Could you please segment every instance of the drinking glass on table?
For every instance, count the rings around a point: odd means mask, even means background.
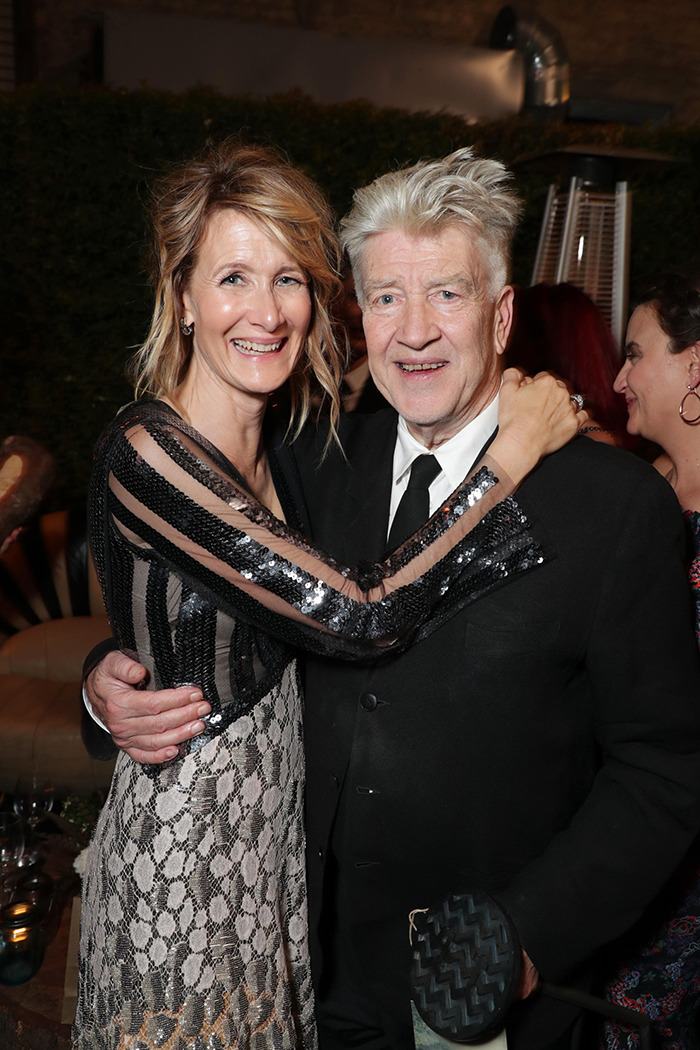
[[[22,820],[14,813],[0,812],[0,898],[4,898],[5,892],[5,880],[7,875],[18,867],[23,854],[25,838]]]
[[[43,820],[53,807],[54,789],[49,779],[36,773],[21,774],[17,781],[14,798],[14,809],[16,814],[26,822],[27,829],[24,853],[20,862],[21,866],[28,866],[35,863],[39,855],[38,843],[35,833],[36,826]]]

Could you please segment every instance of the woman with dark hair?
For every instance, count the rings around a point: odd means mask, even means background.
[[[578,422],[566,392],[551,380],[528,382],[513,373],[504,380],[499,411],[500,430],[487,456],[426,525],[383,564],[352,571],[315,550],[304,536],[303,500],[288,450],[264,428],[268,395],[289,380],[294,434],[306,419],[312,380],[330,400],[330,439],[337,419],[342,358],[334,343],[328,307],[338,287],[338,250],[331,211],[314,183],[269,151],[224,144],[174,171],[159,187],[154,208],[156,297],[150,333],[136,360],[136,390],[149,395],[122,410],[98,442],[90,498],[90,539],[113,631],[120,646],[147,667],[155,689],[198,682],[212,710],[204,730],[166,766],[141,766],[122,752],[90,849],[83,890],[79,993],[73,1039],[80,1050],[219,1048],[314,1048],[316,1040],[308,954],[302,806],[304,779],[300,696],[294,646],[335,657],[360,658],[397,649],[430,630],[427,613],[434,603],[460,605],[497,582],[503,572],[534,565],[540,553],[510,492],[544,454],[575,434]]]
[[[665,451],[654,464],[674,488],[687,522],[690,554],[689,583],[693,595],[696,632],[700,645],[700,286],[695,280],[673,273],[648,290],[629,321],[625,350],[625,361],[615,381],[614,390],[625,397],[629,432],[655,442]],[[644,919],[625,941],[624,962],[606,988],[611,1000],[647,1014],[651,1019],[660,1046],[668,1050],[691,1050],[700,1046],[697,1020],[700,1003],[700,843],[694,849]],[[638,1045],[638,1034],[618,1024],[607,1024],[605,1040],[607,1050],[617,1050]]]
[[[513,326],[507,350],[507,363],[533,375],[545,370],[553,372],[567,381],[573,390],[584,396],[590,422],[581,431],[594,439],[608,443],[629,446],[632,442],[625,436],[626,417],[623,405],[613,391],[613,383],[620,365],[620,353],[613,335],[600,310],[587,294],[572,284],[564,283],[556,285],[539,284],[532,287],[515,289]]]

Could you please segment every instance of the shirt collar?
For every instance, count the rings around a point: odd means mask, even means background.
[[[398,483],[419,455],[432,451],[453,490],[459,485],[498,425],[498,393],[478,416],[465,425],[458,433],[435,449],[428,450],[412,436],[404,419],[399,417],[397,432],[397,441],[394,459],[393,478],[394,483]]]

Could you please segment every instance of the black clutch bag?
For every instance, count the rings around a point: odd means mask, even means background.
[[[514,925],[505,911],[494,899],[484,893],[454,893],[425,911],[414,913],[414,924],[411,978],[412,997],[420,1016],[431,1029],[447,1040],[463,1043],[488,1040],[503,1026],[506,1014],[514,998],[521,972],[521,947]]]
[[[445,1040],[454,1043],[482,1042],[493,1038],[504,1025],[507,1012],[515,997],[522,967],[522,950],[514,923],[499,903],[484,892],[452,894],[426,910],[412,912],[412,941],[411,992],[417,1012],[426,1025]],[[652,1050],[651,1022],[648,1016],[580,991],[540,982],[537,992],[635,1027],[639,1030],[641,1050]]]

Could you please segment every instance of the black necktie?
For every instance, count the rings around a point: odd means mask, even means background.
[[[388,544],[389,550],[393,550],[402,543],[427,521],[429,514],[429,486],[441,469],[437,460],[432,454],[424,454],[417,457],[412,466],[408,486],[399,503],[390,531]]]

